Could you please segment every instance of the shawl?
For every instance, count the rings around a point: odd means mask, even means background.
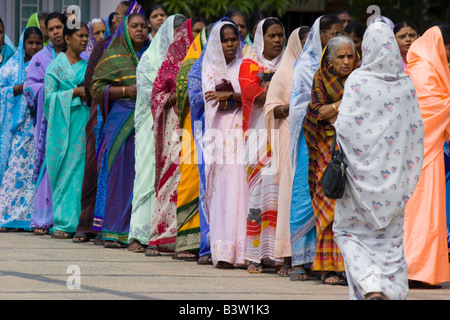
[[[243,115],[243,129],[245,133],[249,128],[250,120],[254,102],[254,100],[264,92],[266,88],[260,86],[264,73],[275,73],[277,70],[281,61],[284,51],[277,57],[270,61],[265,58],[263,54],[264,50],[264,43],[263,26],[266,19],[262,19],[258,25],[255,34],[255,39],[252,50],[252,54],[250,59],[244,59],[241,65],[240,76],[240,81],[241,87],[246,89],[242,92]]]
[[[156,168],[155,189],[158,194],[162,170],[163,148],[163,142],[165,126],[165,115],[166,111],[165,106],[167,101],[171,94],[176,92],[176,78],[181,65],[188,51],[193,40],[191,29],[191,23],[192,19],[187,19],[179,29],[170,46],[156,77],[153,87],[151,102],[151,110],[153,115],[154,121],[155,147]]]
[[[304,46],[302,54],[295,64],[294,68],[291,91],[291,95],[289,117],[290,143],[290,152],[292,164],[295,173],[297,165],[299,145],[299,139],[303,130],[303,122],[306,115],[307,107],[311,100],[311,93],[314,76],[319,67],[322,54],[322,48],[320,36],[320,18],[317,19],[312,27]]]
[[[95,101],[99,104],[103,114],[108,115],[108,110],[106,110],[108,105],[107,97],[104,96],[108,86],[128,86],[136,84],[136,68],[139,63],[138,54],[134,51],[128,29],[128,16],[126,16],[123,21],[120,27],[111,39],[109,44],[103,56],[95,68],[90,89],[91,95]],[[133,99],[125,97],[121,100],[130,101]]]
[[[0,185],[9,159],[12,146],[11,144],[14,131],[24,120],[27,106],[23,99],[23,95],[14,96],[13,90],[15,86],[23,83],[26,76],[26,68],[24,62],[24,36],[26,28],[22,34],[18,49],[14,55],[10,58],[2,68],[0,79],[0,123],[1,127],[0,134]]]
[[[354,213],[363,215],[372,226],[378,230],[387,227],[394,218],[401,215],[418,182],[422,168],[424,140],[424,128],[415,88],[410,77],[403,72],[402,60],[399,48],[392,31],[386,24],[378,22],[370,25],[365,34],[362,46],[362,66],[353,72],[347,79],[338,118],[335,124],[338,142],[349,166],[346,173],[348,180],[346,192],[357,204],[360,211]],[[345,205],[345,197],[335,205]]]
[[[283,105],[289,105],[291,89],[286,83],[292,83],[293,72],[295,63],[299,58],[302,52],[301,42],[298,33],[301,28],[297,28],[292,33],[288,40],[285,52],[277,70],[273,77],[268,91],[264,108],[265,114],[265,119],[268,139],[272,146],[272,151],[273,163],[277,165],[275,175],[275,181],[279,183],[281,175],[281,171],[288,164],[285,162],[291,160],[287,157],[280,158],[279,150],[282,144],[289,142],[289,119],[274,119],[274,112],[275,107]],[[272,135],[272,130],[278,130],[279,135]],[[288,130],[279,130],[283,126]]]
[[[174,20],[176,15],[172,15],[167,18],[158,31],[151,43],[149,47],[143,55],[139,64],[136,70],[137,76],[137,96],[135,114],[135,127],[138,128],[141,126],[142,122],[146,120],[151,113],[151,99],[153,86],[157,73],[160,68],[165,56],[174,37]]]
[[[93,26],[92,22],[95,20],[99,20],[105,24],[105,26],[106,27],[107,24],[105,20],[101,18],[93,18],[88,24],[89,35],[88,42],[86,49],[82,54],[89,58],[95,46],[98,42],[96,41],[95,36],[93,32]],[[105,28],[105,32],[106,32],[106,28]],[[101,23],[99,22],[98,22],[96,23]]]
[[[437,144],[444,144],[444,139],[450,141],[450,127],[442,128],[442,130],[436,130],[437,125],[447,123],[450,116],[450,73],[442,35],[441,30],[437,26],[430,29],[412,44],[407,54],[408,66],[404,73],[410,75],[415,85],[418,95],[419,102],[425,126],[425,135],[424,168],[442,152],[441,148],[436,147]]]

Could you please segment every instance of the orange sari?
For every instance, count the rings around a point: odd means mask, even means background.
[[[450,140],[450,74],[442,34],[439,27],[434,27],[429,30],[411,46],[407,56],[408,66],[405,72],[411,76],[416,89],[425,129],[424,157],[422,174],[417,187],[412,197],[407,204],[404,228],[404,246],[408,269],[408,279],[434,284],[442,283],[450,280],[447,241],[446,216],[446,194],[445,169],[443,149],[444,142]]]

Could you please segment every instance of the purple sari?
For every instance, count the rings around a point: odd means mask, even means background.
[[[34,56],[30,62],[27,71],[27,76],[24,85],[24,94],[27,100],[27,104],[31,111],[35,128],[34,138],[36,147],[36,156],[34,166],[33,182],[36,183],[35,207],[31,219],[31,227],[35,228],[48,229],[53,225],[53,209],[52,196],[48,174],[46,169],[45,158],[47,127],[47,121],[44,116],[43,112],[44,98],[44,85],[45,73],[48,66],[56,56],[55,52],[52,45],[49,45]]]

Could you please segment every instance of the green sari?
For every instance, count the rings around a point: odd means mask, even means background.
[[[81,208],[81,193],[85,161],[85,128],[90,114],[89,107],[78,97],[73,98],[73,89],[77,88],[83,81],[88,61],[82,60],[72,66],[64,53],[60,53],[56,59],[50,64],[46,72],[45,81],[45,92],[44,113],[48,123],[46,155],[47,168],[51,187],[54,210],[54,230],[69,233],[74,233],[78,224]]]

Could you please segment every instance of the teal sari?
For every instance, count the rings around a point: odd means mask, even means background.
[[[90,113],[89,107],[78,97],[72,98],[73,90],[83,83],[88,61],[82,60],[72,66],[65,54],[61,52],[56,59],[50,64],[46,72],[45,81],[45,92],[44,113],[48,122],[46,160],[47,168],[51,187],[54,210],[53,227],[55,231],[63,231],[70,234],[75,232],[78,224],[81,211],[81,192],[84,173],[86,140],[85,129]]]

